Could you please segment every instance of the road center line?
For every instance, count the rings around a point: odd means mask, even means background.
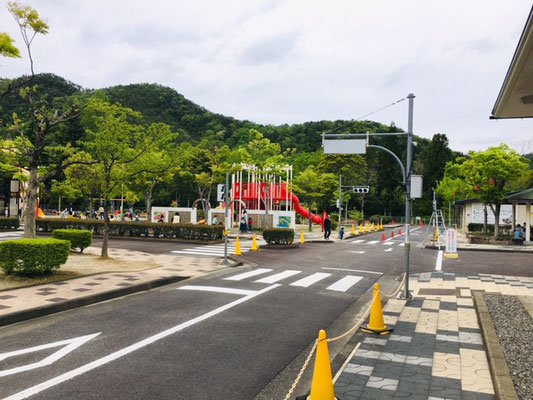
[[[234,301],[176,326],[159,333],[111,354],[70,371],[37,385],[5,398],[4,400],[18,400],[27,398],[66,381],[104,365],[135,351],[158,341],[166,337],[192,326],[209,318],[243,303],[275,288],[281,286],[278,284],[274,284],[263,289]]]
[[[435,270],[437,271],[441,271],[442,270],[442,266],[443,250],[439,250],[437,259],[436,264]]]
[[[331,270],[347,271],[352,272],[356,272],[367,273],[372,274],[383,275],[383,273],[378,273],[380,272],[361,270],[355,269],[333,268],[335,267],[322,267],[322,269]]]

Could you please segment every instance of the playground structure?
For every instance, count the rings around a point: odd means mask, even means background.
[[[300,205],[299,199],[290,189],[292,185],[293,169],[291,164],[279,168],[280,173],[265,171],[260,171],[256,166],[242,163],[241,170],[236,173],[232,174],[230,198],[233,200],[231,204],[231,213],[234,217],[234,222],[239,222],[235,216],[241,216],[245,208],[252,217],[253,226],[260,227],[266,227],[266,209],[268,213],[271,227],[286,227],[287,223],[285,217],[291,218],[289,226],[294,228],[294,211],[305,218],[309,218],[309,211]],[[312,214],[311,218],[315,224],[322,224],[322,217]]]

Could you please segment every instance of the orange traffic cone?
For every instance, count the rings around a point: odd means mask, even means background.
[[[307,398],[307,400],[336,400],[334,392],[333,381],[326,334],[325,330],[320,330],[319,332],[312,383],[310,395]]]
[[[395,220],[392,220],[392,225],[395,225]]]
[[[424,225],[424,223],[422,219],[420,222],[420,226],[423,227]]]
[[[413,220],[411,219],[410,225],[413,225]]]
[[[384,233],[382,235],[382,241],[385,241],[386,239],[386,237]]]
[[[399,229],[399,233],[397,234],[402,235],[402,231],[403,230]]]
[[[394,238],[394,231],[392,231],[391,234],[391,238]]]
[[[375,333],[379,334],[384,335],[388,333],[393,330],[392,328],[388,329],[385,324],[384,321],[382,306],[379,285],[377,282],[374,286],[373,297],[373,302],[371,307],[371,311],[370,315],[369,322],[366,328],[362,328],[363,331],[370,333]]]
[[[237,235],[235,250],[234,255],[237,256],[242,256],[242,254],[240,246],[240,241],[238,236]]]

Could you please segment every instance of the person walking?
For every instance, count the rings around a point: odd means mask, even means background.
[[[329,217],[329,215],[326,215],[324,222],[324,239],[329,240],[329,239],[331,232],[331,221]]]
[[[339,232],[339,236],[340,240],[343,240],[344,235],[345,231],[344,233],[344,228],[342,225]]]

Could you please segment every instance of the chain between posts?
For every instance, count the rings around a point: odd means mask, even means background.
[[[403,279],[398,287],[393,294],[387,294],[381,291],[381,289],[376,293],[368,307],[365,313],[349,330],[342,334],[338,336],[333,338],[327,339],[327,342],[333,342],[341,339],[360,327],[361,325],[366,319],[370,313],[373,304],[381,293],[385,298],[391,298],[396,296],[401,290],[405,283],[406,278],[406,274],[404,273]],[[314,343],[314,344],[308,356],[289,391],[283,400],[289,400],[307,367],[317,347],[318,343],[318,338]]]

